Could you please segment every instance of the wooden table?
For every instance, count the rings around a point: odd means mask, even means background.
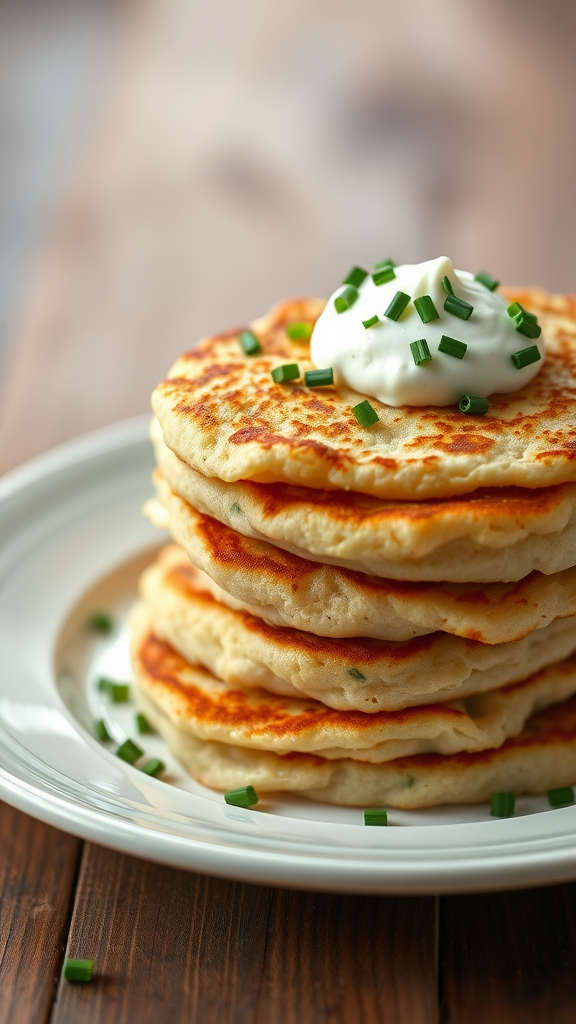
[[[137,1020],[141,1024],[175,1024],[196,1021],[208,1024],[410,1024],[567,1024],[573,1022],[576,993],[576,886],[568,885],[520,892],[440,897],[363,897],[294,892],[213,879],[144,862],[78,840],[39,823],[5,805],[0,805],[0,1023],[5,1024],[113,1024]],[[59,978],[64,955],[95,959],[96,974],[91,985],[74,985]]]
[[[284,891],[209,878],[148,863],[79,841],[0,804],[0,1024],[121,1024],[176,1024],[180,1022],[252,1024],[438,1024],[572,1024],[576,1015],[576,885],[489,895],[437,897],[358,897]],[[239,261],[217,323],[209,322],[218,276],[207,285],[202,246],[189,247],[189,229],[204,231],[215,210],[198,202],[201,179],[186,191],[184,127],[196,110],[182,101],[186,60],[177,65],[179,87],[169,96],[162,92],[163,45],[170,34],[156,24],[171,17],[178,39],[185,5],[170,0],[126,4],[130,32],[120,26],[118,49],[107,78],[109,85],[35,272],[15,330],[13,353],[0,386],[0,471],[8,469],[44,449],[94,427],[146,409],[148,393],[176,354],[206,329],[259,313],[281,290],[269,267],[264,234],[262,277],[250,284],[251,267]],[[283,233],[281,278],[301,248],[301,225],[280,197],[276,222],[271,185],[249,223],[272,222],[272,234]],[[73,985],[59,979],[64,955],[95,959],[96,975],[90,986]],[[229,187],[251,187],[237,168],[215,168]],[[154,84],[146,93],[146,119],[139,118],[143,65]]]

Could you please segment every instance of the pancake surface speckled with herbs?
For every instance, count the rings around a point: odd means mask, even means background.
[[[289,341],[285,326],[296,321],[315,322],[324,305],[320,300],[293,300],[282,303],[251,326],[264,351],[254,357],[243,355],[236,330],[201,342],[194,350],[179,358],[152,396],[153,408],[160,421],[166,444],[185,462],[200,473],[229,482],[245,480],[299,484],[310,488],[351,490],[384,499],[421,499],[469,493],[480,487],[546,487],[576,480],[576,297],[551,295],[539,290],[507,290],[507,296],[537,314],[548,346],[545,364],[532,382],[517,393],[493,395],[485,417],[466,416],[456,408],[394,408],[372,401],[380,421],[370,428],[360,427],[350,409],[365,397],[344,387],[307,388],[301,383],[276,385],[269,374],[274,367],[296,361],[302,372],[311,368],[308,343]]]
[[[568,656],[576,649],[576,617],[555,620],[547,628],[533,632],[518,642],[491,646],[440,632],[399,643],[362,638],[340,639],[326,638],[296,630],[270,626],[252,614],[226,607],[210,593],[206,575],[192,566],[184,551],[169,544],[140,578],[140,593],[148,611],[153,633],[158,639],[166,641],[191,664],[201,664],[232,686],[257,687],[279,694],[311,697],[332,708],[373,714],[381,710],[392,711],[433,702],[451,701],[508,685]]]
[[[186,465],[164,443],[157,420],[150,427],[159,470],[172,489],[198,509],[248,536],[266,540],[301,557],[332,564],[391,579],[478,582],[515,581],[536,570],[549,574],[564,570],[576,563],[576,483],[536,489],[510,488],[479,490],[472,495],[443,500],[387,502],[356,493],[314,490],[279,484],[258,484],[244,480],[231,484],[204,476]]]
[[[206,584],[217,599],[232,608],[250,611],[272,625],[292,627],[327,637],[366,636],[384,640],[402,641],[438,630],[490,644],[509,643],[549,624],[553,619],[576,614],[576,567],[548,577],[536,571],[514,584],[424,583],[388,580],[301,558],[264,541],[250,538],[197,511],[170,489],[159,474],[154,474],[159,499],[148,500],[143,511],[158,528],[167,529],[197,567],[207,573]]]
[[[452,702],[430,704],[394,711],[379,711],[371,715],[355,710],[335,710],[315,700],[271,693],[263,689],[234,686],[219,679],[201,665],[188,663],[176,650],[153,634],[149,612],[143,603],[136,606],[132,616],[133,631],[132,658],[139,689],[181,730],[203,739],[282,754],[313,753],[329,759],[348,758],[376,763],[421,752],[452,753],[500,746],[508,736],[519,734],[527,718],[542,708],[569,698],[576,692],[576,660],[558,663],[507,687]]]
[[[417,808],[436,804],[485,801],[494,791],[544,792],[549,788],[571,784],[576,774],[576,699],[568,697],[576,688],[576,663],[573,659],[547,669],[521,684],[453,706],[439,705],[398,713],[367,716],[357,712],[336,712],[314,702],[230,689],[200,668],[188,665],[177,653],[150,633],[147,611],[139,605],[134,616],[133,660],[138,705],[194,777],[208,786],[222,790],[252,784],[262,793],[277,790],[296,791],[315,800],[345,804]],[[436,745],[447,753],[401,754],[407,749],[433,750]],[[449,751],[460,746],[476,748],[453,753]]]

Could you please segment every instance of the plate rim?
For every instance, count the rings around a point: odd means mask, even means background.
[[[123,853],[188,870],[260,884],[339,892],[424,894],[443,892],[474,892],[527,887],[568,881],[576,876],[576,848],[561,845],[553,849],[554,835],[548,836],[548,848],[534,850],[529,842],[523,851],[480,852],[467,858],[450,857],[447,849],[444,859],[410,862],[402,859],[402,849],[382,848],[382,860],[364,862],[340,856],[336,849],[332,856],[273,851],[231,845],[158,831],[113,815],[102,809],[71,804],[61,796],[48,794],[12,772],[0,750],[0,797],[12,806],[56,828]],[[94,430],[39,455],[0,477],[0,508],[15,495],[26,501],[26,491],[40,484],[53,485],[61,471],[72,472],[80,465],[90,473],[89,460],[105,460],[113,454],[125,457],[129,449],[147,444],[150,415],[143,414]],[[495,831],[494,839],[505,822],[481,822]],[[567,823],[566,812],[576,808],[552,812]]]

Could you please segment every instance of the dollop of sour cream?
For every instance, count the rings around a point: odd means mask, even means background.
[[[332,295],[314,328],[311,339],[311,358],[317,367],[332,367],[336,384],[348,386],[362,395],[371,396],[390,406],[446,406],[458,403],[463,395],[470,394],[486,398],[495,393],[515,392],[531,381],[542,367],[545,354],[544,335],[536,339],[525,336],[516,329],[516,322],[507,313],[508,302],[504,297],[488,288],[467,271],[455,270],[450,258],[444,256],[422,263],[395,266],[395,279],[377,286],[369,274],[359,286],[357,300],[341,314],[336,311],[334,300],[342,288]],[[474,307],[467,321],[443,309],[447,294],[443,283],[447,277],[455,295]],[[439,315],[438,319],[424,324],[412,300],[429,295]],[[399,290],[410,296],[410,301],[397,321],[383,315]],[[536,345],[541,359],[518,369],[511,358],[515,353]],[[464,343],[467,347],[462,359],[437,348],[444,337]],[[417,366],[410,344],[426,340],[431,359]],[[378,322],[366,328],[362,323],[377,315]]]

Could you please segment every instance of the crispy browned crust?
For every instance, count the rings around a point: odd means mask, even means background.
[[[295,594],[321,568],[318,563],[300,557],[270,544],[264,545],[195,510],[196,529],[202,540],[212,565],[223,571],[240,569],[245,573],[266,579],[272,591],[289,586]],[[503,616],[530,605],[536,610],[539,604],[534,598],[534,584],[543,575],[536,570],[519,581],[511,583],[456,583],[400,581],[375,577],[334,565],[332,571],[353,584],[356,589],[371,593],[407,599],[428,596],[437,600],[444,595],[458,604],[499,610]],[[459,630],[459,634],[472,641],[493,642],[478,625]],[[187,574],[195,574],[191,563],[190,568],[183,566],[178,571],[181,585],[185,585]]]
[[[484,765],[498,761],[513,751],[521,751],[527,754],[540,748],[576,743],[576,695],[568,700],[537,713],[527,721],[523,731],[516,737],[508,738],[500,748],[444,755],[432,754],[422,754],[396,759],[393,763],[398,769],[417,769],[441,767],[443,761],[449,761],[452,766],[471,767],[475,765]],[[566,664],[568,671],[574,671],[574,659],[570,659]]]
[[[272,626],[253,614],[243,611],[234,611],[237,618],[241,620],[244,627],[253,633],[293,651],[300,651],[317,656],[341,657],[347,663],[369,665],[374,664],[385,658],[391,663],[401,663],[434,646],[435,638],[440,634],[436,632],[404,641],[384,641],[367,638],[327,638],[293,628]],[[208,606],[218,607],[219,603],[212,595],[202,589],[201,576],[191,563],[187,565],[181,564],[167,570],[164,577],[166,585],[195,601],[201,601]],[[465,640],[466,645],[474,646],[477,642],[473,640]]]
[[[370,715],[354,710],[349,711],[335,710],[313,700],[299,699],[302,709],[294,714],[294,698],[284,699],[279,695],[256,689],[246,690],[226,688],[218,692],[212,689],[209,697],[191,682],[188,663],[168,644],[149,632],[140,643],[136,655],[150,686],[160,688],[177,703],[179,717],[201,723],[217,723],[231,729],[242,727],[254,737],[264,734],[277,737],[301,735],[311,728],[317,729],[319,724],[329,732],[332,724],[337,726],[340,734],[350,729],[356,734],[364,729],[372,731],[377,725],[391,722],[403,724],[413,719],[422,720],[423,714],[448,722],[466,718],[462,711],[447,705],[431,704],[392,712],[382,711]],[[206,668],[194,665],[194,672],[204,676],[208,682],[214,678]]]
[[[190,437],[204,439],[196,467],[209,475],[218,475],[208,450],[217,448],[224,479],[250,478],[263,480],[305,482],[309,486],[329,489],[349,486],[364,493],[403,498],[413,493],[418,497],[464,493],[476,490],[488,463],[500,460],[496,485],[505,484],[508,472],[502,459],[503,441],[514,460],[525,462],[516,472],[526,472],[526,478],[507,480],[533,488],[576,479],[576,297],[551,295],[538,290],[510,290],[508,294],[539,314],[549,342],[547,359],[540,373],[521,392],[491,396],[489,413],[481,418],[463,415],[457,408],[391,408],[371,399],[381,422],[369,430],[360,430],[350,408],[355,393],[343,388],[312,392],[298,384],[279,387],[270,380],[270,369],[281,361],[297,361],[303,369],[310,368],[308,345],[290,342],[285,332],[286,323],[297,318],[298,302],[310,321],[322,310],[318,301],[305,307],[305,299],[282,303],[260,322],[259,338],[264,354],[248,359],[241,354],[235,331],[205,340],[175,363],[173,374],[156,388],[155,405],[169,443],[180,454],[190,457]],[[445,479],[441,470],[447,458],[462,468]],[[346,499],[335,498],[334,514],[347,514]],[[474,472],[468,483],[457,476],[471,466]],[[180,449],[173,444],[176,434],[189,436]],[[286,495],[281,491],[270,496],[272,501],[286,501]],[[249,452],[236,457],[233,450],[252,445]],[[167,417],[172,419],[172,433],[167,427]],[[270,459],[259,458],[268,451]]]
[[[311,729],[317,730],[320,725],[327,733],[336,726],[340,735],[348,731],[357,735],[365,730],[373,731],[376,726],[391,723],[400,725],[427,717],[449,725],[467,718],[467,713],[450,704],[432,704],[392,711],[380,711],[370,714],[355,710],[334,710],[315,700],[286,698],[255,688],[248,691],[224,686],[204,692],[201,685],[194,685],[189,663],[166,642],[157,638],[152,631],[147,631],[137,644],[134,654],[139,666],[138,676],[146,676],[148,687],[168,695],[180,719],[206,724],[215,723],[231,730],[240,727],[254,738],[264,734],[271,737],[301,736]],[[527,745],[538,740],[542,730],[538,715],[531,720],[537,724],[523,731]],[[574,656],[554,667],[554,671],[569,677],[574,675],[576,660]],[[502,692],[511,692],[532,687],[534,676],[502,688]],[[207,685],[214,682],[214,676],[203,666],[193,665],[193,672],[199,680],[205,679]],[[576,709],[572,728],[576,734]],[[560,719],[554,719],[560,729]],[[418,761],[420,755],[409,760]]]

